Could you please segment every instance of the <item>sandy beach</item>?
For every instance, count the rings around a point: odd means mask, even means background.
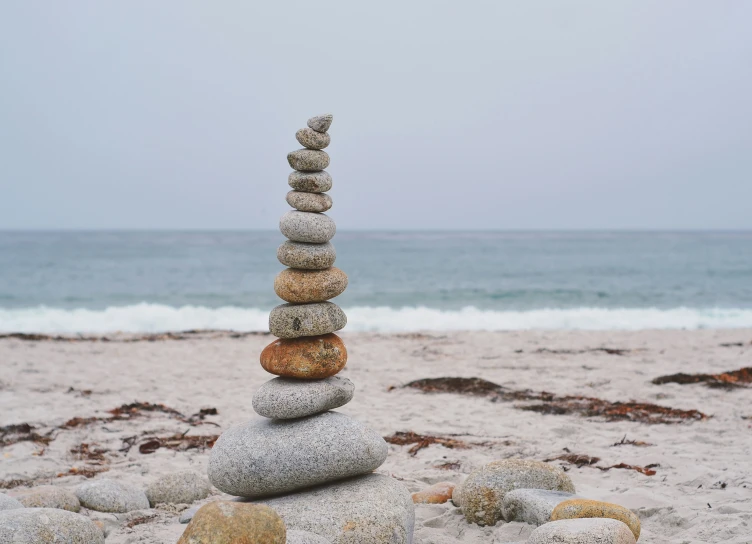
[[[391,445],[388,460],[378,471],[404,481],[412,492],[439,481],[459,482],[472,470],[492,460],[515,457],[553,461],[567,470],[581,495],[626,506],[640,515],[643,531],[640,542],[715,543],[742,544],[752,542],[752,390],[744,387],[718,388],[702,384],[650,383],[656,377],[677,373],[719,373],[749,366],[752,355],[752,329],[703,331],[446,333],[389,335],[362,333],[343,333],[351,356],[343,374],[356,384],[355,400],[339,410],[375,427],[385,438],[406,431],[453,441],[442,444]],[[98,474],[143,486],[160,474],[189,467],[205,473],[211,439],[229,426],[255,416],[250,403],[253,391],[270,377],[257,365],[259,351],[272,339],[269,335],[210,332],[157,338],[113,334],[107,341],[0,339],[0,426],[28,424],[34,428],[4,429],[0,479],[6,492],[44,483],[70,487]],[[401,386],[414,380],[441,377],[482,378],[512,391],[545,391],[561,396],[580,396],[616,402],[638,401],[706,415],[690,417],[686,422],[654,424],[520,409],[536,403],[530,400],[510,401],[456,394],[430,393]],[[483,528],[468,524],[452,504],[417,506],[415,540],[417,544],[520,542],[526,539],[533,527],[516,522]],[[107,543],[174,543],[186,526],[178,523],[179,510],[150,510],[118,516],[89,512],[112,527]],[[623,464],[643,469],[622,468],[598,469]]]

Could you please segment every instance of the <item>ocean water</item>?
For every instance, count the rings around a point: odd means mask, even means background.
[[[348,330],[393,331],[424,330],[605,329],[752,327],[752,232],[342,232],[334,237],[338,266],[347,273],[351,282],[346,292],[335,300],[349,314]],[[277,232],[0,232],[0,331],[61,333],[125,331],[155,331],[214,328],[265,330],[269,309],[282,302],[273,292],[273,278],[283,268],[276,258],[276,247],[285,239]]]

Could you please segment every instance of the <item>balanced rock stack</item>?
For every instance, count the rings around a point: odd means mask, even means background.
[[[261,352],[261,366],[278,377],[263,384],[253,397],[253,408],[261,417],[226,430],[213,447],[209,464],[209,478],[220,491],[269,505],[282,517],[288,529],[308,531],[336,543],[408,543],[412,540],[414,509],[410,494],[401,483],[385,475],[370,474],[387,459],[387,445],[378,433],[342,413],[329,411],[347,404],[353,398],[354,386],[350,380],[337,376],[348,360],[343,340],[334,333],[346,326],[346,316],[340,307],[328,300],[341,294],[347,286],[347,274],[333,266],[337,253],[330,242],[336,231],[335,223],[324,212],[332,207],[331,197],[325,193],[332,187],[332,177],[324,170],[329,164],[329,156],[324,150],[330,143],[331,114],[310,118],[307,126],[296,133],[297,140],[306,148],[288,153],[288,161],[294,170],[288,180],[293,190],[287,194],[287,202],[294,208],[281,218],[280,231],[289,239],[278,248],[277,257],[287,268],[276,277],[273,289],[286,303],[272,309],[269,320],[270,332],[278,338]]]

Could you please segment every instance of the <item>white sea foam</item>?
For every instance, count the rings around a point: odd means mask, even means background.
[[[582,308],[568,309],[544,309],[521,311],[482,310],[472,307],[456,310],[444,310],[421,307],[392,308],[386,307],[345,307],[349,322],[346,331],[376,331],[381,332],[463,330],[519,330],[532,329],[609,330],[731,328],[752,327],[752,309],[690,308],[659,309],[655,308],[629,309]],[[44,307],[13,309],[0,309],[0,332],[55,333],[157,332],[196,329],[229,329],[243,331],[267,331],[268,309],[231,307],[211,308],[196,306],[185,306],[177,308],[159,304],[142,303],[134,305],[108,308],[104,310],[76,309],[63,309]]]

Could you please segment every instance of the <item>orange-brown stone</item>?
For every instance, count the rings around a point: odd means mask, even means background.
[[[309,270],[288,268],[279,273],[275,279],[274,288],[277,295],[288,303],[300,304],[326,301],[339,295],[346,289],[348,282],[347,275],[337,267],[331,267],[323,270]]]
[[[271,508],[265,505],[228,501],[215,501],[204,505],[196,513],[187,527],[177,544],[286,544],[286,529],[284,523],[278,514]]]
[[[331,332],[325,335],[287,339],[278,339],[271,343],[262,351],[260,359],[262,367],[270,373],[286,377],[310,379],[320,379],[332,376],[340,372],[347,362],[347,351],[341,338]]]
[[[448,482],[440,482],[413,494],[412,495],[413,502],[417,504],[442,504],[448,501],[452,496],[455,484]]]

